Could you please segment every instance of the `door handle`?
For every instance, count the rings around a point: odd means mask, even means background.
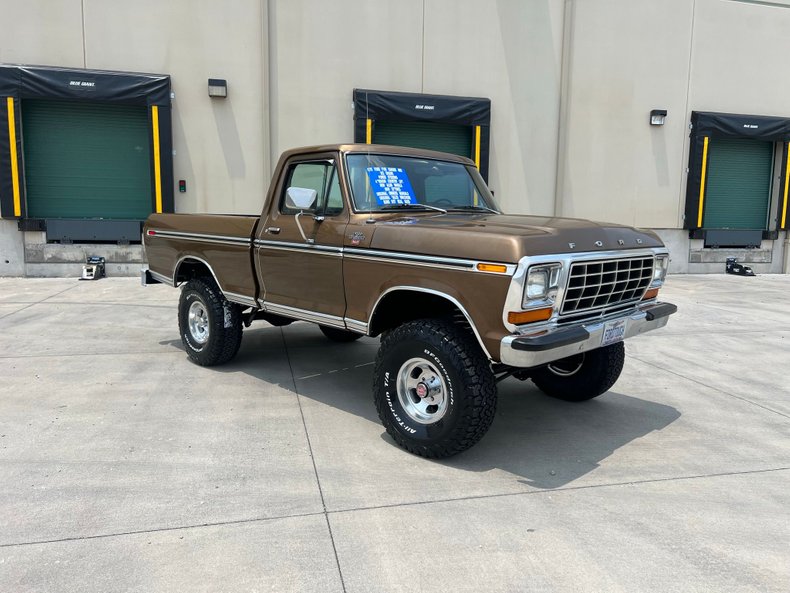
[[[268,227],[264,229],[265,234],[266,233],[275,234],[279,234],[281,230],[280,227]]]

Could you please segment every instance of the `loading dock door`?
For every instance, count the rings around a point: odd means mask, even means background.
[[[35,218],[73,218],[144,219],[152,212],[148,110],[145,106],[86,102],[74,102],[24,98],[22,102],[23,143],[28,215]]]
[[[762,230],[767,228],[768,211],[771,188],[774,152],[773,142],[736,138],[715,138],[710,141],[707,166],[708,172],[703,227],[710,229],[747,229]]]
[[[377,123],[373,135],[373,143],[412,147],[447,152],[474,159],[472,138],[473,134],[473,127],[454,124],[416,121],[382,121]]]

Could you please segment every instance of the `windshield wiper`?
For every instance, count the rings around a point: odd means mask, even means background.
[[[392,204],[383,206],[378,210],[383,211],[387,210],[408,209],[424,209],[436,211],[443,213],[447,213],[447,210],[445,209],[430,205],[417,203],[408,203],[406,204]]]
[[[496,210],[486,206],[478,205],[477,206],[471,205],[465,205],[463,206],[455,206],[450,209],[451,211],[458,210],[464,210],[475,211],[479,210],[486,211],[497,214],[500,214],[500,212]]]

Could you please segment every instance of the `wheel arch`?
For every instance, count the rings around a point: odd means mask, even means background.
[[[211,276],[221,292],[224,292],[220,283],[210,264],[202,258],[192,255],[186,255],[179,258],[175,266],[173,277],[173,285],[177,286],[181,283],[200,276],[207,276],[206,272]]]
[[[368,335],[376,336],[405,322],[427,317],[450,316],[456,314],[462,315],[475,337],[478,344],[487,358],[492,359],[471,316],[463,305],[453,296],[437,290],[423,287],[409,286],[395,286],[387,289],[377,299],[372,309],[368,323]]]

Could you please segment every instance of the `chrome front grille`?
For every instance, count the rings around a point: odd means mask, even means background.
[[[566,293],[561,310],[561,315],[571,315],[608,310],[626,304],[640,300],[652,281],[654,262],[653,256],[579,262],[571,264]]]

